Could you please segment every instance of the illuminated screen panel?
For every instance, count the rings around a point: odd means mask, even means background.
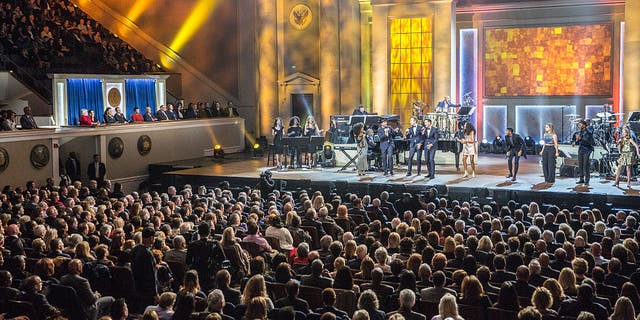
[[[486,96],[568,96],[572,95],[591,96],[610,96],[612,91],[612,24],[597,24],[591,25],[557,26],[522,28],[485,28],[484,47],[484,80]]]
[[[432,63],[433,59],[432,42],[433,36],[431,18],[397,18],[390,21],[390,82],[390,112],[400,115],[402,121],[406,123],[411,115],[411,105],[414,101],[419,100],[426,102],[432,101]]]

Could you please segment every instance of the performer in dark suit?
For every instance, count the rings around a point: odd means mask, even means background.
[[[38,127],[32,114],[32,110],[30,106],[27,106],[23,108],[24,114],[20,119],[21,129],[37,129]]]
[[[395,130],[388,125],[388,119],[382,117],[381,121],[381,125],[378,129],[377,135],[378,135],[380,143],[381,154],[382,162],[382,167],[385,176],[389,175],[389,174],[393,175],[393,164],[394,142]]]
[[[69,154],[69,158],[66,160],[65,165],[66,172],[72,181],[80,181],[81,179],[81,169],[80,162],[77,157],[77,153],[75,152],[70,152]]]
[[[432,119],[425,119],[425,127],[423,128],[424,136],[424,146],[425,158],[428,170],[429,176],[432,180],[435,178],[435,154],[437,149],[438,137],[438,128],[432,126]]]
[[[362,104],[361,104],[357,107],[359,108],[354,109],[352,115],[368,115],[368,113],[369,112],[365,111],[365,106]]]
[[[300,118],[294,115],[289,122],[289,127],[287,130],[287,137],[298,137],[302,136],[302,129],[300,126]],[[295,166],[301,169],[301,158],[300,147],[290,146],[289,148],[290,156],[290,160],[289,168],[294,168],[294,158],[296,159]]]
[[[579,131],[573,135],[573,144],[579,146],[578,151],[578,163],[579,179],[578,184],[584,183],[585,187],[589,185],[590,177],[590,156],[594,149],[594,140],[591,131],[587,129],[587,125],[586,121],[582,120],[578,124]]]
[[[408,164],[408,169],[407,176],[411,176],[412,172],[412,164],[414,156],[417,152],[417,175],[420,175],[421,171],[422,149],[423,151],[424,142],[423,127],[417,123],[417,119],[414,117],[410,117],[410,127],[406,129],[405,136],[406,139],[410,140],[410,144]]]
[[[106,174],[106,168],[105,164],[101,162],[101,156],[98,154],[94,154],[93,158],[94,162],[90,164],[89,164],[87,172],[88,178],[91,180],[96,180],[100,186],[104,182],[104,178]]]
[[[452,104],[451,99],[449,96],[445,96],[442,101],[439,101],[436,107],[436,112],[440,113],[444,113],[448,112],[449,108]]]
[[[513,128],[507,128],[505,134],[505,140],[507,148],[506,156],[508,157],[508,165],[509,173],[507,178],[511,178],[511,181],[516,181],[518,171],[519,167],[519,161],[520,157],[524,154],[523,150],[524,146],[524,140],[520,135],[515,133]]]

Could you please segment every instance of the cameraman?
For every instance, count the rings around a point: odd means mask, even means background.
[[[267,170],[260,174],[260,180],[256,186],[257,189],[260,190],[261,194],[262,197],[266,197],[269,193],[273,192],[275,184],[274,180],[272,178],[272,174],[270,170]]]

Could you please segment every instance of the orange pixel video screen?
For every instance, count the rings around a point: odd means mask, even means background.
[[[610,96],[612,89],[612,24],[596,24],[590,25],[556,26],[517,28],[485,28],[484,47],[485,51],[484,64],[484,82],[485,96],[569,96],[573,95],[588,96]]]

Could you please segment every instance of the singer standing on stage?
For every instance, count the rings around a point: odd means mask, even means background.
[[[614,186],[618,187],[619,185],[620,176],[622,173],[622,168],[626,166],[627,186],[629,188],[631,188],[631,167],[634,163],[632,147],[634,147],[637,155],[640,159],[640,149],[637,144],[632,137],[629,127],[625,126],[622,130],[622,135],[620,139],[616,142],[620,151],[620,157],[618,161],[618,167],[616,172],[616,176]]]
[[[435,154],[437,149],[438,137],[438,128],[432,126],[432,119],[425,119],[424,136],[424,148],[425,158],[429,176],[430,180],[435,178]]]
[[[579,131],[574,134],[573,138],[573,143],[579,146],[578,151],[578,162],[579,180],[576,184],[583,184],[587,187],[589,185],[590,175],[590,156],[594,149],[593,145],[594,141],[591,131],[587,129],[587,122],[583,120],[578,123],[578,127]]]
[[[388,126],[388,120],[382,117],[381,125],[378,129],[377,135],[378,135],[380,141],[380,145],[382,162],[382,167],[385,176],[389,175],[389,174],[393,175],[393,165],[394,143],[393,138],[394,140],[395,133],[394,129]]]
[[[421,175],[421,167],[422,153],[424,142],[423,127],[418,124],[416,117],[410,117],[410,127],[406,130],[405,134],[405,138],[409,140],[410,144],[408,164],[408,171],[406,176],[411,176],[412,172],[412,165],[414,156],[417,152],[417,175]]]
[[[287,137],[300,137],[302,134],[302,130],[300,127],[300,118],[294,115],[289,122],[289,127],[287,130]],[[289,146],[290,160],[289,168],[301,168],[301,157],[300,150],[299,146]],[[295,167],[294,164],[294,157],[295,159]]]
[[[279,116],[274,121],[274,126],[272,127],[273,143],[274,152],[275,158],[277,165],[277,170],[282,169],[282,162],[284,155],[282,141],[283,134],[284,132],[284,128],[282,120]]]
[[[364,128],[364,124],[360,122],[353,126],[353,130],[357,147],[356,162],[356,166],[357,172],[359,176],[364,175],[368,168],[368,140],[366,132]]]
[[[507,148],[506,156],[508,157],[508,167],[509,173],[507,177],[512,179],[510,180],[516,182],[519,166],[519,158],[523,155],[524,141],[520,135],[515,133],[513,128],[507,128],[505,134],[505,140]]]
[[[545,125],[545,132],[543,138],[544,143],[543,148],[540,154],[542,157],[542,164],[544,177],[547,184],[551,184],[555,183],[556,158],[559,156],[557,135],[556,135],[553,124],[549,123]]]
[[[467,168],[468,162],[470,158],[472,172],[470,176],[475,177],[475,158],[477,153],[476,150],[476,131],[474,127],[471,123],[467,122],[465,125],[462,139],[457,139],[457,141],[463,144],[463,148],[462,152],[463,156],[463,164],[465,173],[463,177],[465,178],[469,176]]]
[[[448,113],[450,105],[452,105],[451,99],[449,96],[445,96],[442,101],[438,102],[437,106],[436,107],[436,112],[439,113]]]

